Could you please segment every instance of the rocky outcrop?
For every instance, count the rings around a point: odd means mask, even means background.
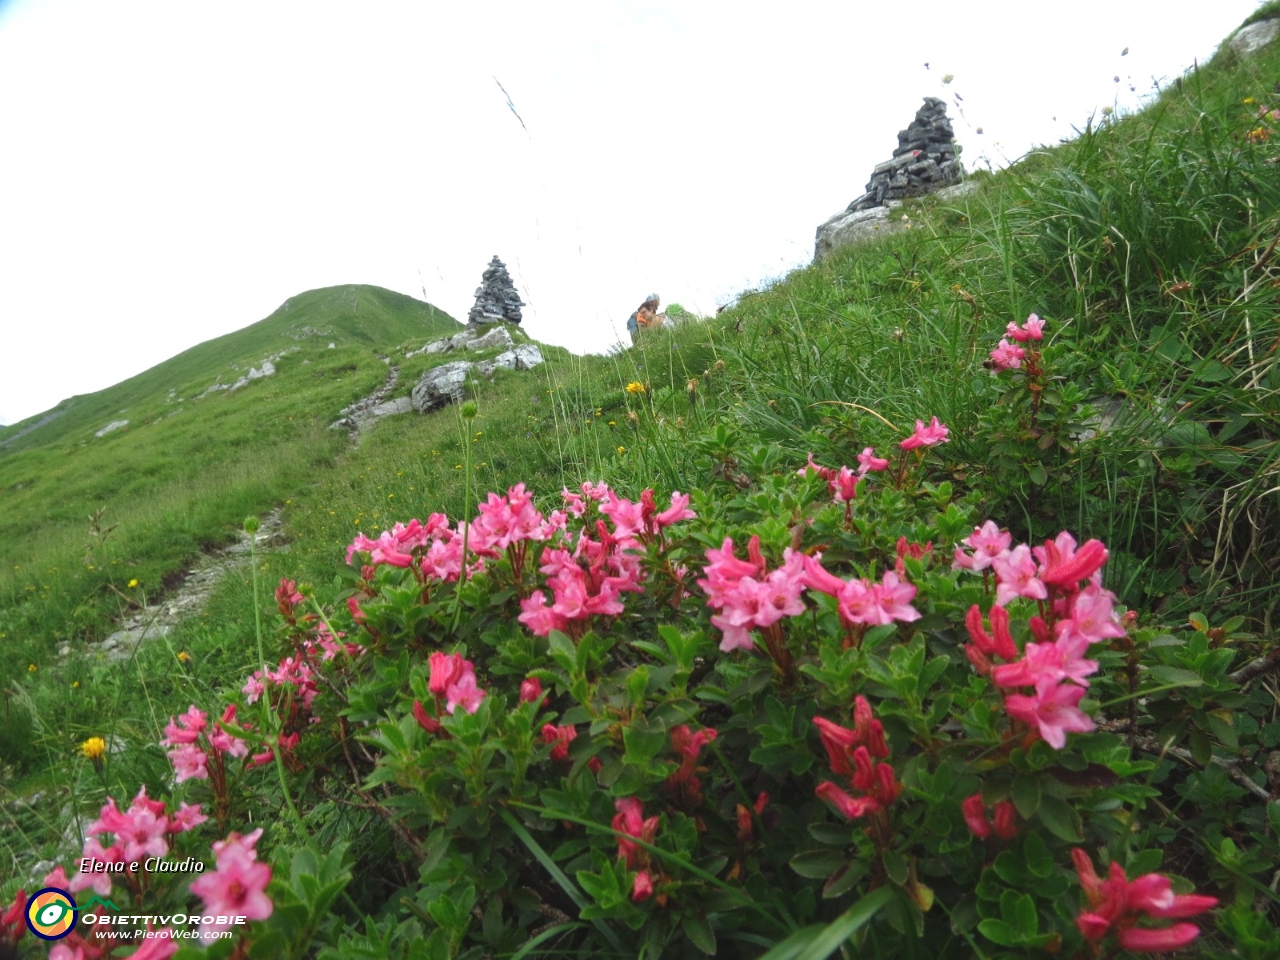
[[[462,350],[477,351],[514,346],[514,341],[509,330],[504,326],[497,326],[485,332],[475,327],[468,327],[452,337],[433,341],[418,349],[405,353],[406,359],[420,355],[441,354]]]
[[[544,360],[539,347],[534,344],[522,344],[489,360],[476,363],[474,369],[478,375],[491,376],[496,370],[527,370],[542,364]]]
[[[415,386],[411,394],[411,401],[413,409],[420,413],[426,413],[452,403],[458,403],[462,398],[469,373],[475,364],[469,361],[455,361],[438,366],[427,371]]]
[[[902,201],[891,200],[884,206],[873,207],[865,210],[843,211],[818,227],[815,244],[815,260],[820,261],[839,248],[875,239],[910,228],[910,221],[893,212],[902,205]],[[953,199],[973,191],[977,185],[972,181],[964,181],[937,191],[934,195],[940,199]]]
[[[505,321],[519,324],[522,318],[521,307],[525,305],[521,300],[503,262],[495,255],[482,275],[482,283],[475,293],[476,300],[468,315],[468,323],[477,324]]]
[[[116,420],[112,421],[102,428],[94,433],[94,437],[100,438],[119,429],[121,429],[129,424],[129,420],[124,419],[122,420]]]
[[[540,365],[545,361],[538,345],[525,343],[517,345],[491,359],[477,362],[464,360],[450,362],[426,371],[411,393],[413,409],[421,413],[425,413],[453,403],[460,402],[464,394],[467,380],[473,376],[491,376],[498,370],[523,371]]]
[[[194,399],[199,400],[213,393],[223,391],[236,391],[259,379],[272,376],[276,373],[275,363],[283,357],[297,351],[299,347],[293,347],[264,359],[261,367],[251,367],[249,371],[230,384],[216,383],[207,388]]]
[[[399,367],[391,364],[383,385],[369,395],[341,409],[339,419],[330,425],[330,429],[346,429],[351,431],[353,440],[358,438],[359,433],[386,416],[409,412],[411,408],[408,397],[391,400],[386,399],[398,384]]]
[[[1258,21],[1241,28],[1232,36],[1228,42],[1231,49],[1241,56],[1248,56],[1262,49],[1275,40],[1280,33],[1280,18]]]

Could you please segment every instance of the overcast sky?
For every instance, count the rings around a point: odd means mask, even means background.
[[[650,291],[702,313],[811,259],[815,227],[857,197],[927,94],[946,97],[967,166],[999,165],[1069,133],[1105,104],[1127,108],[1201,59],[1259,4],[1256,0],[1127,0],[915,2],[508,2],[221,0],[0,0],[0,421],[16,422],[73,395],[105,388],[201,341],[254,323],[301,290],[366,282],[421,297],[464,320],[484,266],[495,252],[506,261],[526,302],[525,327],[536,338],[580,351],[603,351],[617,340],[627,316]]]

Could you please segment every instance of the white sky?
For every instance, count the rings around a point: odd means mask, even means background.
[[[372,283],[421,297],[464,320],[482,271],[495,252],[506,261],[528,306],[524,326],[533,337],[581,352],[606,350],[646,293],[706,314],[733,294],[810,261],[816,226],[861,193],[873,166],[887,159],[924,95],[945,96],[969,167],[1016,158],[1037,144],[1054,142],[1103,104],[1127,106],[1211,53],[1259,0],[1036,0],[777,2],[441,2],[241,0],[0,0],[0,421],[17,422],[73,394],[102,389],[204,340],[256,322],[297,292],[338,283]],[[495,77],[509,93],[528,132],[510,111]]]

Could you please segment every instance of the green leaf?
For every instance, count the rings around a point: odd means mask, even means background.
[[[1060,798],[1045,795],[1041,797],[1038,813],[1039,818],[1048,830],[1060,839],[1072,843],[1083,843],[1080,818],[1074,809]]]
[[[682,925],[684,932],[698,949],[705,954],[712,955],[716,954],[716,941],[714,933],[710,924],[705,917],[690,915],[685,915]]]
[[[979,922],[978,927],[979,932],[985,937],[998,945],[1006,947],[1013,947],[1020,946],[1023,942],[1023,936],[1016,928],[1002,920],[996,919],[986,919]]]
[[[1158,680],[1163,684],[1175,684],[1183,686],[1196,686],[1203,685],[1203,680],[1198,674],[1186,669],[1164,665],[1154,665],[1147,670],[1148,674]]]
[[[1028,476],[1032,483],[1037,486],[1043,486],[1048,481],[1048,475],[1045,469],[1041,464],[1038,463],[1031,466],[1028,470]]]
[[[909,868],[906,859],[896,851],[888,850],[883,853],[883,862],[886,872],[891,880],[901,886],[907,882],[909,875]]]
[[[826,926],[814,925],[796,932],[761,956],[758,960],[824,960],[837,950],[859,929],[872,919],[894,896],[892,888],[884,887],[860,899],[839,917]]]
[[[666,728],[650,719],[642,716],[623,729],[623,739],[626,752],[625,756],[626,762],[643,766],[656,757],[667,746],[668,736]]]
[[[800,876],[812,879],[826,879],[844,864],[845,860],[842,851],[835,849],[819,849],[802,852],[796,855],[790,860],[790,866]]]
[[[1020,776],[1014,781],[1012,789],[1012,800],[1020,815],[1025,819],[1030,819],[1036,812],[1040,804],[1040,791],[1038,781],[1034,776]]]

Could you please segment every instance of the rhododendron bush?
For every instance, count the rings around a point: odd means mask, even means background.
[[[734,956],[793,956],[853,939],[869,955],[1098,957],[1183,950],[1210,928],[1226,875],[1165,860],[1167,799],[1158,753],[1134,748],[1157,731],[1171,747],[1198,713],[1232,704],[1223,658],[1202,630],[1187,639],[1144,626],[1107,588],[1108,545],[1066,530],[1041,543],[1022,543],[929,473],[932,449],[950,441],[948,428],[931,417],[882,457],[866,446],[845,465],[782,465],[739,485],[692,493],[619,490],[594,482],[539,500],[521,484],[487,495],[473,517],[413,519],[351,542],[336,593],[320,604],[288,580],[277,589],[276,650],[221,703],[196,704],[169,722],[163,743],[183,807],[168,809],[140,794],[125,814],[111,801],[88,844],[163,856],[176,833],[212,844],[212,870],[186,886],[214,912],[237,911],[253,921],[234,947],[256,957],[323,947],[323,956]],[[1041,329],[1031,322],[1009,335],[1033,343]],[[255,850],[278,842],[274,873]],[[331,922],[333,912],[367,916],[362,926]],[[72,890],[110,881],[72,876]],[[1236,862],[1236,879],[1262,869]],[[264,822],[262,797],[279,798]]]

